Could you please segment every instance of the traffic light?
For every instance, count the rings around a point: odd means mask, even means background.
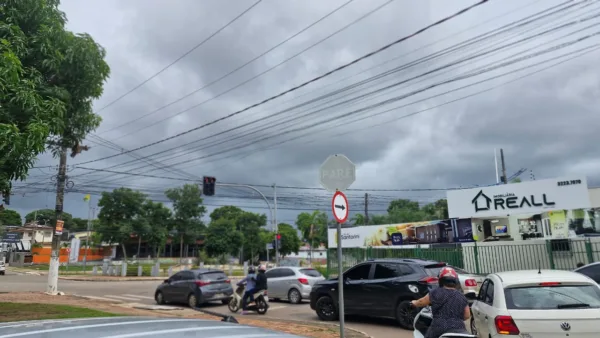
[[[204,176],[203,181],[203,194],[206,196],[211,196],[215,195],[216,178],[212,177]]]
[[[281,234],[277,233],[276,236],[276,246],[277,248],[281,248]]]

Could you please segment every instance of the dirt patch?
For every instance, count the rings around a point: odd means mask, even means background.
[[[216,320],[221,320],[221,318],[212,316],[188,309],[173,311],[154,311],[137,309],[106,301],[96,300],[90,300],[85,298],[65,295],[66,296],[51,296],[44,293],[16,293],[0,294],[0,302],[51,304],[67,305],[96,310],[122,315],[135,316],[178,317],[205,319]],[[245,318],[236,315],[236,319],[242,324],[265,328],[311,338],[322,338],[339,337],[339,329],[335,326],[323,324],[323,325],[308,323],[286,322],[277,320],[262,320]],[[365,335],[352,330],[347,330],[346,335],[347,338],[365,338]]]

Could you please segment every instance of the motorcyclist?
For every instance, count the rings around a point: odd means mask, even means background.
[[[470,318],[470,309],[468,301],[462,292],[457,289],[460,284],[458,275],[454,269],[449,267],[443,267],[438,275],[439,287],[430,291],[429,294],[422,298],[411,302],[412,306],[420,308],[427,306],[431,306],[433,319],[425,338],[437,338],[446,333],[464,333],[468,332],[464,322]]]
[[[242,314],[245,314],[247,311],[247,303],[248,305],[247,299],[258,292],[262,291],[267,289],[267,278],[265,273],[266,269],[265,265],[260,265],[258,269],[258,274],[254,278],[255,286],[251,289],[247,289],[242,300],[242,307],[243,311]]]
[[[246,277],[236,284],[239,286],[245,285],[245,291],[243,297],[244,300],[248,295],[250,302],[254,301],[253,297],[253,293],[249,293],[249,291],[255,288],[255,281],[256,273],[254,267],[250,266],[248,269],[248,273]]]

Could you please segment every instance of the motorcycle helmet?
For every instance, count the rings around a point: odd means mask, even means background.
[[[443,268],[442,268],[438,276],[439,286],[442,287],[447,287],[454,288],[458,287],[459,283],[459,280],[458,275],[454,269],[450,267],[445,267]]]
[[[260,265],[258,269],[260,272],[265,272],[266,270],[266,266],[264,265]]]
[[[255,268],[252,266],[251,265],[248,269],[248,274],[255,274]]]

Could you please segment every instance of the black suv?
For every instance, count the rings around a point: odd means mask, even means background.
[[[413,330],[414,309],[410,308],[410,301],[418,299],[426,295],[433,288],[438,286],[437,276],[446,263],[419,259],[376,259],[360,263],[344,272],[343,276],[344,286],[344,304],[345,314],[396,319],[402,328]],[[321,320],[332,321],[338,319],[338,280],[336,278],[320,282],[313,286],[310,296],[311,309],[315,310]]]

